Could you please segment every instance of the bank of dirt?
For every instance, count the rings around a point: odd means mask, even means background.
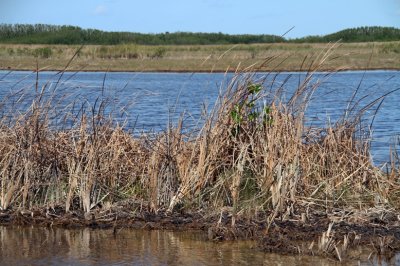
[[[328,257],[338,261],[355,260],[360,259],[361,254],[360,249],[385,258],[390,260],[400,249],[400,231],[398,218],[396,214],[391,212],[371,213],[363,217],[358,214],[351,214],[346,217],[325,212],[314,211],[304,216],[304,213],[294,214],[287,217],[279,216],[272,220],[270,213],[260,213],[255,217],[249,218],[237,216],[233,225],[232,222],[232,213],[228,209],[213,213],[195,212],[178,212],[169,213],[163,210],[155,212],[146,207],[133,206],[118,206],[106,210],[99,208],[88,214],[82,212],[78,210],[66,213],[63,207],[57,206],[51,208],[26,210],[14,209],[0,211],[0,225],[36,226],[70,228],[77,228],[88,227],[94,229],[112,229],[115,236],[124,228],[154,230],[188,231],[193,230],[204,232],[205,239],[212,241],[255,240],[259,249],[265,252],[296,255],[294,254],[312,255]]]

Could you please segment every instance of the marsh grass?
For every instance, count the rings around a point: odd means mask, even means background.
[[[327,44],[317,44],[274,43],[276,44],[226,45],[183,45],[151,46],[127,44],[119,45],[86,45],[79,53],[75,59],[75,65],[69,70],[107,71],[105,70],[118,71],[182,71],[186,72],[201,71],[216,71],[223,72],[227,70],[234,72],[239,61],[246,66],[254,64],[265,58],[272,56],[278,56],[285,59],[278,67],[274,64],[266,64],[259,70],[266,71],[282,70],[289,71],[299,71],[304,58],[319,54],[325,50]],[[400,69],[400,64],[399,42],[383,42],[373,43],[343,43],[334,50],[331,58],[336,60],[327,60],[319,69],[334,71],[339,68],[350,69],[363,69],[367,66],[372,69]],[[0,69],[18,69],[31,70],[35,68],[37,59],[51,70],[62,70],[67,63],[74,54],[78,46],[74,45],[19,45],[1,44],[0,49]],[[373,60],[369,60],[372,52]]]
[[[302,68],[307,70],[306,76],[288,99],[282,96],[283,85],[273,92],[263,85],[276,79],[271,73],[261,77],[255,74],[260,69],[255,65],[239,72],[223,87],[214,108],[205,116],[198,130],[186,130],[183,118],[160,133],[136,135],[115,122],[113,114],[107,113],[107,100],[103,99],[74,111],[64,106],[61,112],[51,99],[58,99],[56,92],[45,97],[49,87],[36,88],[38,92],[25,112],[3,112],[3,117],[0,121],[0,141],[1,209],[5,211],[62,206],[65,212],[78,211],[88,214],[107,205],[116,205],[127,200],[139,201],[155,213],[161,210],[171,213],[176,211],[193,212],[215,215],[228,211],[232,227],[241,218],[258,218],[259,213],[267,214],[266,221],[269,227],[275,219],[297,219],[306,208],[325,211],[353,209],[367,210],[372,207],[391,208],[397,209],[398,195],[398,170],[394,166],[389,174],[372,165],[370,158],[369,134],[364,134],[360,123],[363,112],[357,112],[323,128],[305,126],[305,112],[314,92],[320,83],[335,72],[328,73],[317,81],[313,79],[314,75],[330,58],[334,46],[314,56],[312,60],[305,59]],[[365,106],[361,106],[358,110],[366,110],[380,101],[378,97]],[[329,243],[321,240],[320,249],[331,250]],[[55,113],[60,114],[57,125],[53,123]],[[265,59],[260,65],[267,65],[274,57]]]

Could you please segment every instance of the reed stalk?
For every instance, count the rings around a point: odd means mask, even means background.
[[[2,210],[13,209],[45,208],[51,205],[62,205],[66,212],[77,211],[89,213],[106,202],[114,204],[128,200],[139,200],[148,204],[153,211],[164,210],[173,213],[178,207],[188,212],[200,210],[211,213],[219,213],[227,208],[231,211],[232,225],[245,213],[269,213],[268,221],[272,222],[277,217],[285,219],[296,214],[298,206],[311,206],[328,210],[333,207],[376,206],[386,205],[397,210],[398,195],[391,193],[399,188],[397,164],[393,164],[389,175],[370,163],[370,140],[360,133],[361,112],[320,128],[305,126],[305,112],[314,92],[323,80],[314,82],[312,77],[329,58],[330,49],[312,61],[305,61],[308,73],[295,92],[288,99],[282,96],[283,85],[275,91],[268,90],[264,84],[275,81],[272,75],[267,74],[261,78],[255,74],[257,67],[236,74],[227,86],[222,88],[220,96],[196,133],[185,133],[183,120],[161,133],[137,136],[115,123],[114,118],[106,113],[106,100],[75,112],[71,110],[65,110],[66,117],[74,117],[73,121],[66,119],[55,127],[49,115],[57,108],[52,100],[58,96],[45,97],[47,90],[44,86],[24,113],[4,113],[0,123],[0,194]],[[321,249],[330,249],[326,241],[320,243]]]

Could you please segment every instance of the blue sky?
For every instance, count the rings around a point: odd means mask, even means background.
[[[62,25],[75,25],[85,28],[93,28],[110,31],[127,31],[151,33],[183,31],[200,32],[220,32],[232,34],[274,34],[281,35],[294,26],[295,27],[286,37],[300,37],[310,35],[321,35],[331,33],[345,28],[363,26],[391,26],[400,28],[400,0],[263,0],[146,0],[142,1],[132,0],[66,0],[62,1],[50,0],[0,0],[0,23],[40,23]]]

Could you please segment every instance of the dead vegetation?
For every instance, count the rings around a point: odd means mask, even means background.
[[[237,227],[237,221],[256,221],[268,239],[268,231],[276,225],[276,221],[295,221],[299,223],[310,223],[321,211],[330,222],[365,223],[381,222],[393,225],[398,222],[398,169],[394,167],[387,173],[372,165],[369,158],[369,135],[359,133],[365,129],[360,126],[362,112],[347,116],[326,128],[306,128],[304,114],[313,93],[321,81],[312,81],[313,75],[327,59],[329,55],[328,51],[309,63],[307,75],[289,99],[282,99],[282,88],[272,92],[264,87],[265,82],[274,79],[273,75],[256,76],[253,69],[238,73],[223,90],[212,111],[205,117],[201,127],[192,134],[186,132],[182,121],[162,132],[154,135],[135,136],[116,123],[105,113],[103,104],[92,105],[89,112],[81,111],[77,114],[65,111],[65,117],[74,117],[73,124],[64,127],[54,126],[50,117],[55,107],[42,97],[46,88],[39,92],[26,112],[5,115],[0,122],[0,137],[1,213],[22,212],[40,208],[50,210],[60,206],[64,214],[83,213],[85,218],[90,219],[101,210],[111,211],[113,206],[120,206],[123,202],[132,201],[138,206],[134,211],[148,210],[153,213],[199,213],[205,217],[219,217],[216,228]],[[326,232],[320,234],[315,246],[320,253],[332,254],[342,261],[349,244],[348,236],[340,236],[340,240],[334,238],[331,223]],[[374,245],[379,253],[386,252],[390,238],[383,238]],[[116,211],[111,216],[111,221],[118,216]],[[378,98],[364,108],[369,108]]]

